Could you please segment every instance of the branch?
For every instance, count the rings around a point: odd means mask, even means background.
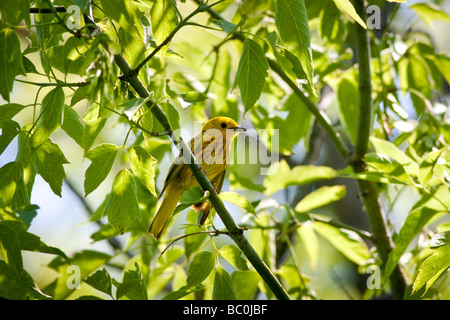
[[[61,87],[84,87],[88,85],[90,83],[86,82],[70,83],[68,83],[59,81],[52,83],[54,82],[46,83],[42,83],[32,82],[20,79],[16,79],[14,80],[23,83],[25,83],[31,85],[33,85],[41,87],[48,87],[52,86]]]
[[[232,217],[225,207],[215,190],[213,186],[206,176],[192,153],[185,143],[181,138],[177,139],[172,135],[172,131],[167,117],[159,105],[149,99],[146,103],[152,113],[162,126],[166,132],[170,133],[170,137],[175,145],[177,145],[183,152],[184,162],[189,164],[191,170],[194,176],[203,190],[210,192],[210,201],[226,227],[231,237],[247,258],[278,299],[290,299],[290,297],[276,277],[259,256],[249,242],[243,235],[243,230],[237,226]],[[139,96],[143,98],[149,97],[149,92],[137,77],[130,77],[126,79]],[[115,62],[123,74],[129,75],[132,70],[124,58],[119,53],[113,57]],[[93,26],[95,23],[89,16],[85,15],[85,17]],[[106,47],[107,43],[101,43]]]
[[[370,45],[368,40],[367,31],[360,26],[355,24],[355,33],[357,45],[356,52],[359,68],[359,113],[357,137],[354,158],[349,162],[353,169],[356,173],[368,171],[362,159],[368,151],[370,132],[372,124],[372,95],[370,61]],[[379,202],[379,195],[377,187],[374,182],[361,180],[356,180],[361,194],[361,198],[369,217],[373,235],[373,240],[383,265],[386,263],[389,253],[393,250],[394,246],[390,235],[386,221]],[[392,294],[397,299],[401,299],[407,286],[407,282],[400,265],[398,265],[390,278]],[[354,6],[356,11],[363,20],[366,17],[365,10],[364,0],[354,0]]]

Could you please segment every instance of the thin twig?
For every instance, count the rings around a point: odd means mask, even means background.
[[[175,242],[190,236],[202,234],[209,234],[213,236],[217,236],[221,234],[224,234],[229,235],[229,232],[227,231],[221,231],[217,229],[209,231],[203,231],[195,232],[187,234],[177,237],[169,243],[165,249],[160,253],[160,257],[167,251],[169,247],[173,245]]]
[[[16,79],[14,80],[23,83],[25,83],[31,85],[33,85],[41,87],[48,87],[52,86],[61,87],[84,87],[88,85],[89,84],[88,82],[68,83],[60,81],[57,82],[43,83],[32,82],[20,79]]]

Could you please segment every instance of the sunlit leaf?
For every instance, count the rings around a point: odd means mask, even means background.
[[[90,165],[87,169],[85,173],[84,189],[86,196],[96,189],[105,179],[111,170],[113,164],[118,150],[118,146],[111,144],[101,144],[90,151],[86,154],[86,158],[92,161]]]
[[[276,8],[275,21],[280,37],[282,44],[292,53],[298,58],[306,75],[306,78],[312,87],[314,74],[313,70],[310,33],[306,11],[305,0],[278,0]]]
[[[208,251],[201,251],[195,255],[189,267],[188,276],[186,282],[188,287],[193,287],[199,284],[207,278],[213,269],[215,265],[215,258],[213,253]]]
[[[109,197],[108,202],[102,216],[108,216],[108,220],[121,235],[126,232],[135,219],[141,221],[141,216],[136,191],[136,184],[132,175],[127,169],[123,169],[117,174],[113,183],[112,190]]]
[[[303,185],[317,181],[334,178],[337,174],[335,170],[329,167],[323,166],[315,166],[309,165],[301,166],[297,166],[291,169],[285,160],[280,161],[280,162],[272,164],[265,178],[264,183],[267,195],[271,195],[277,191],[293,185]]]
[[[267,60],[260,46],[252,40],[246,38],[242,51],[236,76],[233,87],[239,86],[242,100],[246,111],[250,110],[254,105],[260,96],[264,86],[266,75],[267,77],[268,64]]]
[[[307,195],[295,206],[295,210],[299,212],[307,212],[311,210],[328,204],[332,202],[337,201],[343,198],[346,194],[346,190],[345,186],[325,186],[318,189]]]
[[[232,278],[222,266],[218,265],[215,275],[214,280],[213,294],[212,295],[213,300],[237,300],[237,295],[234,286]]]
[[[218,251],[221,256],[231,264],[238,269],[242,271],[247,271],[248,267],[246,261],[241,256],[242,252],[239,248],[233,245],[228,245],[223,247]]]
[[[348,0],[333,0],[338,8],[342,11],[349,15],[349,16],[359,24],[365,29],[367,29],[367,27],[363,20],[361,18],[357,13],[351,2]]]

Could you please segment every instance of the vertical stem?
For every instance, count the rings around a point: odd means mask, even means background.
[[[372,125],[372,95],[370,61],[370,45],[367,30],[363,29],[360,25],[355,24],[356,48],[356,53],[359,66],[359,114],[358,131],[354,157],[351,164],[355,173],[367,171],[366,166],[362,159],[369,149],[369,142],[370,132]],[[374,242],[383,266],[386,262],[389,254],[394,247],[387,225],[385,217],[380,206],[378,189],[375,182],[359,180],[357,181],[361,196],[362,201],[368,214],[372,230]],[[392,293],[395,299],[402,299],[407,283],[407,282],[400,265],[398,265],[390,277],[390,281]],[[356,11],[361,18],[365,21],[366,16],[364,0],[354,0],[354,6]]]

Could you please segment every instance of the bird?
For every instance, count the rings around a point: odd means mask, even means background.
[[[229,117],[219,116],[211,119],[204,124],[200,132],[189,141],[188,145],[202,169],[218,193],[221,191],[224,181],[228,158],[233,140],[238,133],[246,131],[246,128],[238,126],[237,122]],[[160,206],[149,227],[148,231],[157,241],[161,237],[184,191],[198,185],[198,184],[189,166],[185,161],[181,151],[170,167],[162,189],[159,198],[165,193],[164,197]],[[202,226],[208,216],[210,211],[209,203],[206,201],[192,205],[196,212],[203,210],[203,214],[199,222]]]

